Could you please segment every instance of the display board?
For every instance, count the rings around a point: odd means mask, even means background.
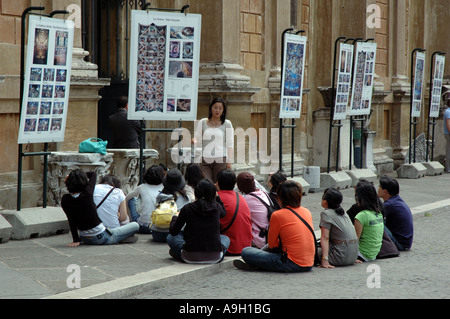
[[[348,103],[350,94],[351,80],[351,76],[353,63],[354,45],[342,43],[340,45],[340,49],[337,80],[335,100],[335,104],[333,120],[343,120],[346,118],[347,114]]]
[[[445,56],[437,55],[435,59],[434,71],[432,83],[431,101],[430,106],[429,117],[435,117],[433,118],[439,117],[439,113],[441,97],[442,91],[443,79],[445,64]]]
[[[74,33],[74,22],[70,21],[39,16],[30,16],[29,20],[28,41],[24,74],[25,80],[19,133],[18,138],[18,144],[37,143],[64,142],[69,97]]]
[[[350,105],[349,114],[350,116],[361,115],[369,115],[371,107],[373,90],[373,79],[375,71],[375,67],[377,44],[375,43],[361,42],[357,42],[356,47],[355,65],[354,69],[352,89],[352,97]]]
[[[169,12],[132,10],[132,14],[129,98],[128,113],[128,119],[160,121],[172,120],[195,121],[197,117],[198,87],[200,55],[201,23],[201,15]]]
[[[285,36],[284,49],[284,61],[282,73],[282,83],[280,113],[279,118],[300,118],[301,114],[304,72],[307,37],[287,33]]]
[[[411,117],[421,117],[421,112],[423,92],[424,73],[425,61],[425,52],[416,52],[416,60],[414,72],[414,84],[413,89],[412,104]]]

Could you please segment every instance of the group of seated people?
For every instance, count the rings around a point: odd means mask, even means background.
[[[334,188],[325,189],[321,204],[323,208],[320,217],[321,240],[316,242],[311,212],[300,204],[303,192],[301,184],[290,180],[280,171],[269,175],[267,192],[248,171],[237,174],[229,168],[218,172],[216,184],[204,177],[199,164],[189,164],[184,175],[176,168],[168,170],[164,165],[154,165],[148,168],[143,177],[143,183],[126,195],[121,189],[120,181],[112,175],[107,175],[97,184],[96,172],[85,172],[79,169],[72,171],[67,177],[65,183],[69,193],[63,196],[61,205],[68,218],[73,240],[68,246],[77,247],[80,243],[98,245],[136,242],[138,233],[151,235],[155,242],[167,242],[171,257],[186,263],[218,263],[227,255],[242,257],[233,261],[235,267],[239,269],[258,269],[281,272],[302,272],[311,270],[315,266],[330,268],[375,260],[381,250],[383,239],[386,235],[399,251],[410,250],[413,238],[413,223],[411,211],[399,195],[399,186],[396,180],[387,176],[380,177],[378,192],[370,181],[361,180],[355,187],[355,203],[346,213],[341,206],[343,197],[340,191]],[[167,226],[156,225],[152,215],[163,202],[175,204],[176,210]]]

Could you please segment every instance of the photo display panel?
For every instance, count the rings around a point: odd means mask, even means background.
[[[421,111],[423,92],[424,73],[425,63],[425,53],[421,52],[416,52],[416,59],[414,75],[413,97],[412,104],[411,117],[421,117]]]
[[[307,37],[287,33],[285,36],[284,51],[284,61],[282,73],[282,83],[280,113],[279,118],[300,118],[301,114],[303,87],[305,60]]]
[[[174,120],[195,121],[197,117],[198,87],[200,55],[201,23],[201,15],[196,14],[172,13],[132,10],[132,16],[129,101],[128,112],[128,118],[135,120],[153,120],[158,121]]]
[[[445,56],[437,55],[435,59],[435,63],[432,84],[432,91],[429,117],[439,117],[439,113],[441,97],[442,91],[443,79],[445,64]]]
[[[74,32],[74,22],[72,21],[36,16],[31,15],[29,20],[28,43],[27,47],[24,89],[18,144],[63,142],[64,138],[67,116],[69,96]]]
[[[346,119],[348,103],[350,95],[351,81],[352,69],[353,63],[354,45],[341,43],[340,48],[340,53],[338,69],[337,82],[335,100],[335,104],[334,115],[333,120],[342,120]]]
[[[355,65],[354,69],[352,91],[352,97],[350,105],[349,114],[350,116],[361,115],[369,115],[371,107],[373,90],[373,84],[375,69],[377,43],[357,42],[356,47]]]

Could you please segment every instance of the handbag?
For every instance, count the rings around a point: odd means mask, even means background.
[[[295,211],[288,207],[285,207],[288,209],[296,215],[308,228],[311,232],[314,238],[315,251],[314,264],[315,265],[320,265],[321,263],[318,253],[318,242],[315,235],[314,231],[308,223],[298,214]]]
[[[394,243],[391,239],[386,231],[385,230],[383,234],[382,245],[380,251],[376,258],[377,259],[390,258],[395,257],[399,257],[400,253],[398,249]]]
[[[108,141],[103,141],[102,139],[96,138],[89,138],[89,139],[82,141],[79,145],[79,153],[98,153],[104,155],[106,155],[106,147],[108,143]]]

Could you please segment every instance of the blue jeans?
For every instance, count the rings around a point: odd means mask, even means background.
[[[171,254],[174,258],[178,260],[183,261],[181,254],[182,249],[185,242],[183,235],[183,233],[173,236],[169,234],[167,237],[167,242],[171,250]],[[220,235],[220,238],[223,249],[223,255],[224,257],[226,253],[226,252],[229,247],[230,243],[230,239],[226,236],[224,235]],[[222,258],[223,261],[223,256]]]
[[[140,215],[137,211],[136,207],[137,203],[137,199],[135,198],[133,198],[128,201],[128,205],[130,212],[131,217],[131,221],[136,222],[137,222],[140,216]],[[148,227],[139,224],[139,230],[138,232],[142,234],[151,234],[152,232],[152,230]]]
[[[389,229],[385,226],[384,228],[386,232],[399,251],[403,251],[408,250],[404,248],[402,244],[398,242],[398,241]]]
[[[298,265],[289,259],[283,262],[281,258],[281,254],[262,250],[254,247],[247,247],[242,250],[241,255],[244,261],[248,264],[255,267],[260,268],[267,271],[282,272],[303,272],[310,271],[313,267],[303,267]]]
[[[133,235],[138,232],[139,226],[136,222],[132,222],[128,224],[117,228],[112,229],[108,229],[99,235],[90,238],[82,236],[80,236],[80,240],[83,244],[92,245],[109,245],[116,244]]]

